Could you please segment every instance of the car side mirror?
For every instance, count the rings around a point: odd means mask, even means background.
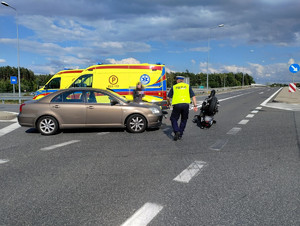
[[[120,103],[116,100],[111,100],[111,105],[113,106],[117,104],[118,104]]]

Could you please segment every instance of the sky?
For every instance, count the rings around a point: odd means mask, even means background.
[[[19,46],[20,66],[30,69],[36,74],[53,74],[65,68],[84,68],[99,63],[160,63],[165,64],[168,71],[179,72],[189,71],[195,73],[216,73],[241,72],[250,74],[259,84],[300,82],[300,73],[291,73],[288,68],[292,63],[300,64],[300,0],[142,0],[50,0],[5,0],[8,4],[17,10],[0,5],[0,66],[18,67],[17,54],[17,23],[19,34]]]

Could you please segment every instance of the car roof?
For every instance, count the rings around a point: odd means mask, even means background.
[[[113,92],[109,92],[108,90],[96,88],[86,87],[71,87],[73,88],[63,89],[59,90],[48,95],[40,99],[39,98],[39,102],[47,102],[51,100],[51,99],[57,95],[59,95],[61,93],[71,91],[99,91],[107,93],[113,94]]]

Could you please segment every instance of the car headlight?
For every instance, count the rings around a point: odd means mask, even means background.
[[[149,108],[152,112],[154,114],[159,114],[160,113],[159,109],[152,107],[153,108]]]

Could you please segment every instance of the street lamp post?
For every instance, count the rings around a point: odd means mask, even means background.
[[[218,26],[212,27],[209,29],[208,45],[208,50],[207,65],[207,91],[208,93],[209,81],[209,76],[208,78],[209,74],[208,76],[209,70],[209,56],[210,46],[210,42],[211,30],[215,28],[222,27],[224,27],[224,24],[219,24]]]
[[[21,86],[20,69],[20,64],[19,47],[19,38],[18,25],[17,20],[18,16],[18,12],[17,12],[16,8],[15,8],[11,6],[7,3],[3,1],[2,0],[1,4],[10,8],[14,10],[15,10],[16,14],[16,18],[17,34],[17,52],[18,74],[18,81],[19,97],[19,105],[21,102]]]

